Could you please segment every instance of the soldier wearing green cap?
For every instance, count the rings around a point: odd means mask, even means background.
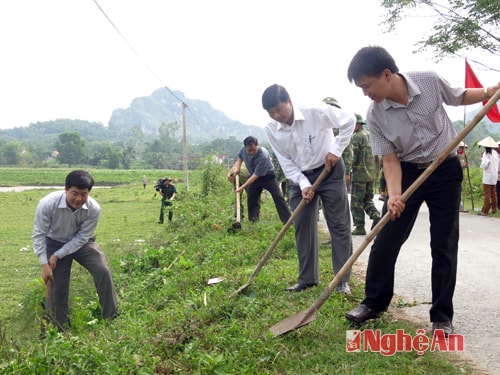
[[[344,155],[344,160],[346,167],[346,171],[351,170],[351,212],[355,228],[352,235],[365,235],[365,211],[372,221],[372,228],[377,224],[380,219],[380,214],[373,202],[374,194],[374,183],[378,176],[379,168],[379,163],[378,156],[373,156],[368,131],[362,126],[367,123],[360,114],[355,114],[356,118],[356,123],[353,135],[349,145],[351,152]]]
[[[322,101],[325,103],[336,107],[340,109],[341,109],[341,107],[338,102],[334,97],[327,97]]]
[[[342,109],[338,101],[333,97],[327,97],[323,99],[323,102],[329,105],[333,106],[337,108]],[[337,136],[338,136],[339,132],[339,129],[335,128],[332,129],[334,135]]]
[[[166,177],[162,186],[159,192],[162,198],[161,203],[161,207],[159,219],[158,223],[163,225],[164,219],[164,212],[166,209],[166,207],[169,207],[168,212],[168,221],[172,221],[173,216],[172,207],[172,203],[177,193],[176,187],[172,183],[172,177]]]

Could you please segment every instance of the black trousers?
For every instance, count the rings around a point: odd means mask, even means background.
[[[260,199],[263,189],[266,189],[271,195],[273,199],[279,216],[282,223],[286,223],[291,215],[290,210],[285,200],[279,187],[278,183],[274,174],[269,174],[259,178],[246,188],[247,195],[248,217],[250,221],[256,221],[259,219],[260,211]]]
[[[395,265],[400,249],[410,234],[418,214],[421,204],[425,201],[429,209],[432,265],[431,275],[432,295],[432,305],[430,311],[430,322],[452,321],[454,311],[452,302],[456,281],[458,244],[459,234],[459,208],[463,173],[457,158],[450,158],[443,162],[434,172],[407,201],[402,215],[394,221],[389,221],[378,234],[371,249],[367,271],[365,291],[366,297],[363,303],[373,310],[384,311],[389,307],[393,294]],[[408,163],[402,163],[402,186],[404,192],[424,171]],[[383,215],[386,211],[386,204],[384,204]]]

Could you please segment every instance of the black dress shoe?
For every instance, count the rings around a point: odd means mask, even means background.
[[[287,288],[286,287],[286,291],[295,292],[300,292],[313,287],[317,285],[316,283],[307,284],[297,283]]]
[[[365,305],[361,304],[346,314],[346,319],[352,322],[360,324],[368,320],[378,318],[383,314],[383,312],[379,312],[372,310]]]

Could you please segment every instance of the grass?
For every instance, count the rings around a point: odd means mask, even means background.
[[[473,374],[468,364],[457,366],[449,354],[426,351],[423,355],[411,352],[385,357],[377,353],[347,353],[345,347],[346,330],[353,329],[344,318],[344,313],[362,300],[363,286],[361,279],[353,279],[353,296],[332,294],[318,312],[318,318],[310,324],[283,336],[273,337],[268,330],[272,325],[311,306],[332,276],[330,249],[320,248],[320,269],[322,281],[319,287],[297,294],[284,293],[283,288],[296,281],[297,261],[292,228],[285,234],[268,262],[245,293],[231,298],[231,294],[244,283],[281,228],[271,197],[263,197],[261,221],[252,225],[246,220],[242,220],[242,229],[232,233],[227,232],[234,222],[234,195],[222,169],[220,175],[214,176],[215,188],[208,197],[201,194],[202,173],[192,172],[189,192],[179,182],[173,222],[157,225],[160,203],[151,186],[144,190],[140,181],[143,171],[132,172],[127,180],[125,171],[120,172],[123,184],[109,189],[96,189],[91,193],[101,205],[103,212],[96,234],[108,259],[116,285],[121,316],[110,324],[101,321],[95,291],[89,274],[78,265],[73,266],[71,290],[71,310],[72,330],[63,334],[50,330],[44,340],[39,339],[40,319],[44,290],[40,277],[40,267],[31,247],[33,216],[37,202],[48,190],[34,190],[16,193],[0,193],[0,214],[3,219],[0,248],[0,278],[2,302],[0,306],[0,373],[11,374],[346,374]],[[399,327],[414,336],[418,327],[388,315],[363,327],[378,329],[385,333],[394,333]],[[43,171],[44,183],[51,185],[61,182],[60,171]],[[100,184],[105,185],[118,180],[114,171],[98,171]],[[0,170],[0,175],[12,186],[16,185],[17,172]],[[225,278],[220,284],[208,285],[207,281],[215,277]],[[158,178],[167,173],[159,172]]]

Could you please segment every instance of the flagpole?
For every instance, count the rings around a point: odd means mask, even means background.
[[[467,173],[467,178],[469,189],[469,193],[470,195],[472,212],[475,212],[474,202],[473,195],[472,187],[470,177],[469,169],[469,165],[466,153],[465,141],[465,137],[462,141],[464,142],[464,154],[465,166]],[[464,129],[466,125],[466,111],[467,105],[464,105],[463,122]],[[463,208],[465,212],[465,195],[463,185],[462,183],[462,198],[464,207]],[[467,74],[465,76],[465,83],[464,87],[468,88],[467,87]],[[465,58],[466,72],[467,72],[467,58]]]

